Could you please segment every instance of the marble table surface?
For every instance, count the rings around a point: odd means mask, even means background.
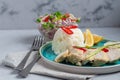
[[[40,35],[39,31],[34,29],[35,30],[0,30],[0,62],[3,58],[4,60],[5,55],[20,51],[22,51],[29,50],[32,42],[35,35]],[[119,38],[120,32],[120,28],[91,28],[91,30],[92,32],[103,36],[107,38],[108,39],[120,41],[120,36]],[[11,74],[12,71],[14,71],[10,68],[4,67],[1,63],[0,66],[0,80],[8,80],[9,77],[9,80],[19,80],[17,77],[16,79],[16,75],[15,74]],[[116,73],[107,75],[100,75],[92,79],[95,80],[120,80],[120,72]],[[47,80],[61,80],[56,78],[46,76],[38,75],[31,74],[26,78],[23,80],[44,80],[42,79]],[[82,28],[83,31],[86,29]]]

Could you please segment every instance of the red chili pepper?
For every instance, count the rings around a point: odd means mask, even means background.
[[[106,52],[110,52],[109,51],[107,48],[105,48],[103,49],[102,50],[102,51]]]
[[[61,27],[61,29],[65,32],[70,35],[73,34],[73,31],[66,27]]]
[[[82,48],[78,48],[84,52],[86,52],[86,49]]]
[[[42,21],[47,22],[48,22],[48,21],[50,17],[51,16],[48,16]]]
[[[83,51],[84,52],[88,51],[84,48],[82,48],[75,46],[72,47]]]
[[[62,20],[66,20],[66,18],[62,18]]]
[[[74,29],[74,28],[78,28],[78,26],[74,25],[70,25],[72,26],[68,26],[67,28]]]
[[[62,19],[62,20],[66,20],[69,16],[70,18],[70,14],[68,13],[64,14],[64,17]]]

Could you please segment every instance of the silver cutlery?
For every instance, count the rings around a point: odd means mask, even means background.
[[[29,52],[28,52],[24,58],[20,63],[21,64],[17,64],[19,65],[14,69],[17,70],[21,71],[24,67],[32,51],[38,51],[42,43],[43,36],[35,36],[34,40],[31,47]]]
[[[27,77],[30,71],[34,65],[40,58],[39,52],[37,53],[36,53],[34,58],[32,62],[31,60],[31,64],[30,62],[25,68],[20,71],[22,72],[19,72],[19,76],[24,77],[24,78]],[[44,38],[42,37],[39,38],[39,44],[38,42],[39,46],[39,47],[43,45],[44,43]]]
[[[32,62],[26,66],[23,70],[22,69],[20,73],[19,71],[19,76],[24,77],[22,78],[26,78],[30,72],[35,63],[40,59],[40,55],[37,54],[39,53],[35,54],[35,56]]]

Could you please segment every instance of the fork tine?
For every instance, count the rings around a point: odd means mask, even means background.
[[[25,56],[24,58],[18,65],[15,69],[18,70],[22,70],[24,67],[29,57],[31,52],[34,51],[38,51],[40,47],[41,46],[43,41],[41,36],[35,36],[35,37],[30,50]]]
[[[36,43],[37,36],[35,36],[32,46],[33,47],[35,47]]]
[[[35,44],[35,41],[36,35],[33,41],[32,46]]]
[[[42,38],[42,44],[41,44],[42,46],[45,42],[45,39],[43,35]]]
[[[43,37],[41,36],[37,36],[35,47],[35,49],[39,49],[42,44],[43,40]]]
[[[31,69],[35,63],[35,62],[39,60],[40,56],[37,55],[35,59],[28,65],[26,66],[28,67],[26,67],[21,71],[19,75],[23,77],[26,77],[29,73]],[[34,48],[32,48],[36,50],[37,48],[37,50],[44,44],[45,40],[43,36],[36,36],[35,39],[35,41],[33,45],[34,45]]]
[[[40,36],[38,47],[39,46],[40,48],[42,40],[42,36]]]
[[[39,48],[42,40],[41,41],[41,36],[38,36],[38,39],[37,48]]]

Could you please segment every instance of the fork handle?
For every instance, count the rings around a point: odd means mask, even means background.
[[[27,77],[30,71],[36,62],[40,59],[40,55],[37,54],[39,53],[35,54],[35,59],[33,59],[33,61],[26,66],[20,73],[19,71],[19,76],[23,77],[23,78]]]
[[[25,56],[24,58],[18,65],[15,69],[16,70],[17,70],[21,71],[24,67],[29,57],[31,52],[32,52],[32,48]]]

